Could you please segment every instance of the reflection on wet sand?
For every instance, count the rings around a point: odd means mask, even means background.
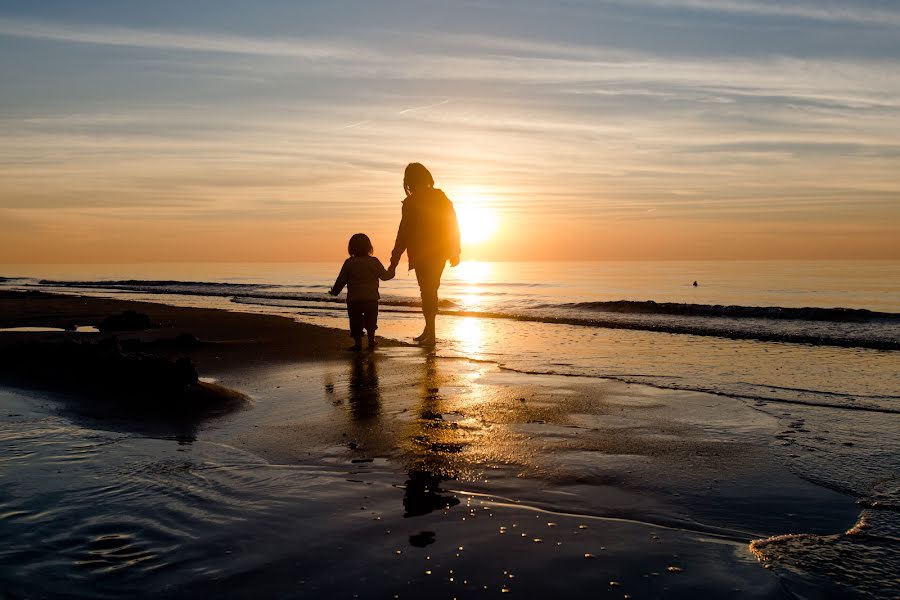
[[[443,398],[440,393],[442,379],[437,367],[437,358],[430,352],[423,360],[415,418],[411,430],[402,442],[408,454],[408,473],[403,500],[404,517],[417,517],[458,505],[461,501],[440,487],[441,482],[451,479],[453,471],[447,459],[448,453],[458,453],[465,447],[455,422],[445,422],[442,413]],[[365,426],[371,434],[378,435],[382,411],[377,358],[374,354],[356,355],[351,358],[348,385],[348,401],[351,417],[354,423]],[[419,537],[409,540],[412,545],[424,545],[434,542],[432,533],[427,539]],[[351,440],[351,447],[358,442]]]
[[[440,487],[440,483],[451,478],[445,457],[448,452],[459,452],[464,446],[459,440],[457,424],[444,422],[441,410],[442,398],[440,394],[441,379],[434,354],[430,352],[425,358],[420,388],[420,401],[414,433],[407,444],[410,456],[408,466],[409,477],[407,481],[403,501],[405,517],[419,516],[458,505],[461,500],[447,493]]]
[[[353,419],[359,421],[376,419],[380,416],[381,410],[380,394],[377,363],[374,354],[357,354],[352,359],[348,386],[350,411]]]

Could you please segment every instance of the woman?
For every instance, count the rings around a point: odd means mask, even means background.
[[[443,270],[447,261],[454,267],[460,262],[460,235],[456,214],[452,203],[440,189],[435,189],[432,174],[421,163],[411,163],[406,168],[403,185],[406,196],[402,208],[402,216],[390,262],[390,271],[394,272],[403,253],[407,252],[410,269],[415,271],[421,294],[422,311],[425,319],[425,329],[415,339],[425,345],[433,345],[435,341],[435,319],[438,309],[438,290]]]

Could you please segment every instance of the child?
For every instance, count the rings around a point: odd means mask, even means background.
[[[373,246],[368,236],[362,233],[356,233],[350,239],[348,245],[349,258],[345,260],[339,275],[329,293],[334,296],[338,295],[346,284],[348,289],[347,298],[347,307],[350,324],[350,334],[355,343],[347,350],[358,351],[362,349],[361,342],[364,327],[368,335],[368,347],[371,351],[376,346],[375,333],[377,326],[379,291],[379,280],[391,280],[395,272],[386,270],[381,262],[373,256]]]

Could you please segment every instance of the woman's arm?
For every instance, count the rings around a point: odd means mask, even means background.
[[[401,221],[399,225],[394,247],[391,255],[390,268],[393,271],[399,263],[403,253],[407,250],[408,230],[409,226],[408,221],[406,204],[404,204],[401,213]]]
[[[460,263],[461,247],[461,238],[458,220],[453,203],[449,202],[449,248],[450,254],[449,259],[452,266],[456,266]]]

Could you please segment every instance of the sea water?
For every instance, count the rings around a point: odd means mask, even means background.
[[[505,367],[532,372],[619,378],[626,381],[764,399],[900,412],[900,262],[889,261],[629,262],[462,263],[458,268],[447,267],[441,288],[440,353],[496,362]],[[73,265],[8,265],[0,269],[3,287],[80,293],[246,311],[288,314],[300,320],[342,329],[347,327],[343,299],[326,294],[341,264],[323,263],[281,264],[213,264]],[[401,265],[395,280],[383,283],[379,335],[408,340],[421,328],[416,278]]]
[[[756,548],[762,558],[806,573],[825,564],[837,579],[868,592],[899,589],[891,574],[900,568],[897,508],[900,502],[900,262],[674,262],[468,263],[447,270],[441,287],[442,313],[438,321],[438,354],[493,362],[513,371],[616,379],[663,388],[702,391],[731,396],[781,420],[783,428],[772,443],[788,468],[809,480],[856,497],[864,507],[859,528],[849,536],[793,536],[761,542]],[[347,327],[343,302],[326,294],[341,264],[112,265],[7,265],[0,269],[4,289],[33,289],[286,315],[299,320],[342,329]],[[379,334],[407,340],[421,329],[415,277],[401,266],[395,280],[383,283]]]

